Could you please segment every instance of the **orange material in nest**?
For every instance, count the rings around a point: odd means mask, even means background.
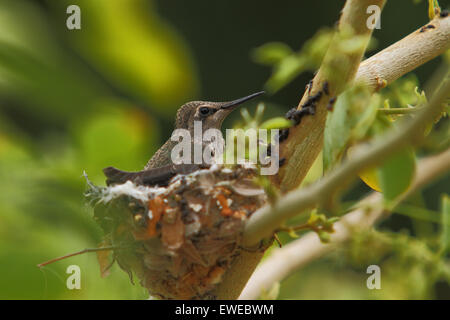
[[[163,201],[160,197],[156,197],[148,202],[148,207],[151,213],[152,218],[146,217],[147,223],[147,228],[143,231],[133,231],[133,235],[136,240],[142,241],[156,236],[157,234],[156,228],[159,221],[165,209]]]
[[[224,216],[231,216],[233,213],[233,211],[229,208],[227,199],[223,194],[219,194],[216,198],[222,208],[221,213]]]

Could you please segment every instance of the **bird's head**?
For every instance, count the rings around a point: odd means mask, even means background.
[[[264,93],[265,92],[258,92],[248,96],[227,102],[192,101],[185,104],[179,108],[176,119],[175,128],[177,129],[181,129],[193,130],[194,126],[194,121],[201,121],[203,130],[206,130],[211,128],[220,129],[223,121],[236,107],[249,100]]]

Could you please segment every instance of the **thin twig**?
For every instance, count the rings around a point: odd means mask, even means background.
[[[94,248],[87,248],[83,250],[52,259],[42,263],[38,264],[37,267],[41,268],[49,264],[71,257],[91,252],[107,251],[110,250],[119,249],[122,247],[112,246],[106,246],[108,247]]]
[[[420,110],[420,108],[379,108],[381,109],[377,109],[377,111],[382,113],[391,115],[402,114],[409,114],[414,113]]]
[[[274,237],[275,241],[277,242],[279,247],[281,248],[282,247],[282,243],[280,239],[279,238],[275,232]]]

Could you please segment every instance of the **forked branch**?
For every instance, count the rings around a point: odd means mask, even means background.
[[[383,158],[385,159],[404,147],[418,143],[423,138],[426,125],[432,123],[441,112],[444,102],[450,95],[450,80],[446,79],[433,96],[427,106],[421,109],[414,118],[399,125],[399,128],[394,128],[390,130],[371,145],[363,145],[355,150],[355,156],[341,165],[319,181],[305,188],[290,192],[272,206],[268,205],[255,212],[247,222],[244,234],[244,243],[250,245],[257,243],[263,238],[270,237],[275,229],[288,219],[309,208],[325,203],[339,191],[357,177],[358,173],[368,168],[377,166]]]

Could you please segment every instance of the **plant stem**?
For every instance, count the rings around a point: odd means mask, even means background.
[[[377,109],[377,111],[382,113],[391,115],[400,114],[409,114],[414,113],[420,110],[420,108],[379,108],[381,109]]]
[[[83,250],[52,259],[42,263],[38,264],[37,267],[41,268],[52,263],[63,260],[68,258],[86,253],[93,252],[106,251],[118,249],[120,249],[123,247],[111,246],[107,246],[109,247],[93,248],[87,248]]]

